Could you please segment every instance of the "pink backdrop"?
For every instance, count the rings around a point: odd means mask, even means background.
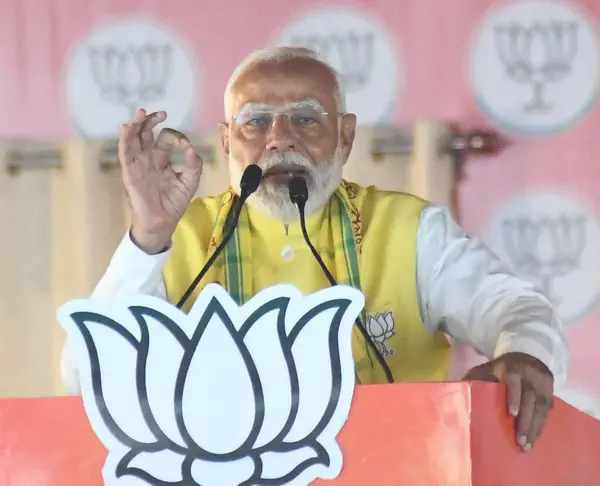
[[[588,410],[600,395],[600,382],[595,371],[600,364],[596,351],[600,313],[596,302],[600,293],[600,229],[595,217],[600,208],[598,170],[596,166],[600,112],[596,103],[598,50],[597,19],[600,15],[600,3],[592,1],[540,1],[428,0],[328,2],[327,6],[345,10],[353,19],[336,22],[316,19],[318,9],[326,4],[300,0],[294,2],[221,0],[216,2],[149,0],[5,0],[0,3],[0,133],[7,137],[36,139],[82,136],[113,136],[128,114],[126,105],[142,104],[149,109],[167,109],[176,128],[211,131],[222,116],[222,92],[232,68],[251,50],[282,39],[276,34],[290,31],[290,25],[304,15],[314,27],[295,27],[320,38],[331,62],[355,83],[350,105],[364,122],[408,123],[423,116],[478,128],[493,127],[504,131],[513,143],[497,157],[468,161],[460,195],[460,219],[468,230],[482,235],[506,258],[510,239],[518,238],[521,260],[518,270],[537,276],[546,275],[560,301],[572,347],[571,388],[584,390],[580,405]],[[533,94],[536,81],[548,106],[528,112],[524,107]],[[92,66],[90,50],[77,50],[93,29],[105,29],[85,45],[102,49]],[[158,47],[171,42],[174,46],[167,65]],[[163,32],[159,35],[134,25],[148,21]],[[123,31],[109,30],[122,18],[131,22]],[[158,65],[172,76],[157,76]],[[368,107],[382,98],[377,108]]]

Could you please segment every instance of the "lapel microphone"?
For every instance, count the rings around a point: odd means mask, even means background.
[[[338,285],[332,274],[330,273],[319,254],[311,242],[306,228],[305,213],[305,206],[308,199],[308,189],[307,184],[304,178],[300,176],[296,176],[291,179],[288,186],[290,201],[297,206],[300,216],[300,220],[301,228],[304,239],[329,282],[332,287]],[[369,336],[365,327],[359,316],[355,321],[366,343],[370,346],[383,370],[389,383],[393,383],[394,381],[392,373],[383,356]]]
[[[234,211],[232,215],[231,220],[225,233],[222,241],[215,250],[202,269],[198,274],[179,301],[176,306],[180,310],[194,291],[197,286],[222,252],[231,238],[237,226],[243,205],[249,196],[255,192],[258,188],[262,179],[262,170],[257,164],[250,164],[244,171],[241,177],[240,184],[240,195],[234,203]]]

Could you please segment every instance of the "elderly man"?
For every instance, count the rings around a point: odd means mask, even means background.
[[[365,311],[373,344],[362,338],[352,341],[358,381],[365,384],[386,382],[385,367],[396,382],[447,380],[450,354],[447,335],[472,346],[491,360],[471,371],[467,378],[500,381],[508,386],[508,412],[517,418],[517,440],[524,450],[529,450],[540,433],[552,403],[554,380],[564,380],[569,354],[560,324],[549,302],[528,283],[514,276],[478,239],[464,235],[447,210],[410,195],[366,188],[342,180],[342,169],[349,156],[355,135],[356,116],[346,111],[342,88],[334,70],[305,48],[280,47],[253,53],[234,71],[224,95],[225,121],[219,125],[222,147],[230,165],[231,188],[222,195],[194,199],[203,165],[186,136],[165,128],[155,142],[152,130],[167,118],[164,112],[147,114],[140,109],[129,124],[123,125],[118,143],[122,174],[132,213],[132,224],[92,296],[113,302],[141,292],[177,303],[221,240],[225,221],[240,190],[240,176],[249,164],[258,164],[263,170],[262,183],[243,208],[232,244],[188,300],[187,309],[207,282],[219,281],[241,303],[262,289],[278,283],[291,283],[308,294],[330,285],[302,237],[298,209],[289,199],[288,184],[293,176],[301,176],[307,183],[306,223],[308,234],[337,282],[361,288],[366,297]],[[62,358],[63,378],[69,393],[79,393],[76,362],[68,342]],[[174,171],[170,162],[173,149],[185,150],[185,163],[181,174]],[[385,366],[372,358],[374,343]]]

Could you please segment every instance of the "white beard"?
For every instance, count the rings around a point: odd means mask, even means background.
[[[343,160],[339,146],[330,161],[323,164],[314,164],[307,158],[295,152],[289,152],[272,155],[260,160],[258,164],[264,173],[268,169],[281,164],[291,164],[304,167],[308,175],[306,180],[309,194],[304,211],[307,216],[322,208],[326,204],[342,182]],[[267,183],[261,183],[257,191],[248,198],[247,203],[253,208],[265,215],[286,224],[298,221],[299,215],[297,207],[290,201],[288,185]],[[236,193],[240,193],[240,180],[245,168],[230,155],[229,160],[229,170],[231,184]]]

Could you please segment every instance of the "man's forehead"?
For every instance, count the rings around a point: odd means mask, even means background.
[[[310,62],[286,62],[277,64],[271,63],[263,63],[252,67],[242,74],[234,84],[231,91],[234,110],[238,111],[248,103],[263,103],[271,106],[296,103],[310,103],[321,108],[335,103],[335,80],[324,66]]]
[[[272,81],[278,81],[282,78],[286,78],[287,82],[313,82],[320,85],[327,84],[331,82],[335,83],[335,80],[330,69],[322,63],[311,59],[291,59],[286,61],[261,61],[251,66],[242,74],[238,80],[242,82],[246,79],[252,83],[258,80]]]

